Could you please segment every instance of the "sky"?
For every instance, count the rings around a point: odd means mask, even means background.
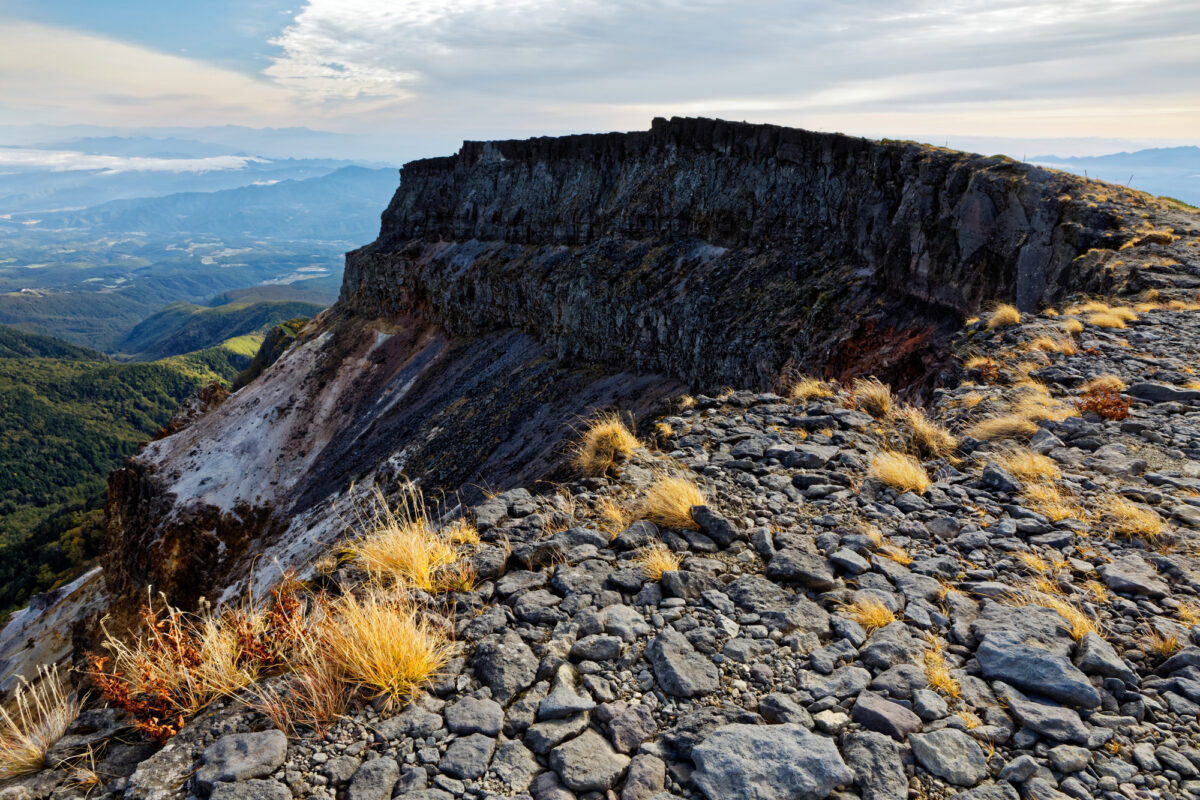
[[[452,152],[462,140],[647,128],[652,116],[713,116],[875,136],[903,136],[948,143],[1010,139],[1036,149],[1035,141],[1070,140],[1075,153],[1127,144],[1200,144],[1200,1],[1191,0],[869,0],[818,3],[813,0],[203,0],[0,0],[0,126],[89,124],[127,129],[173,126],[305,127],[390,143],[399,159]]]

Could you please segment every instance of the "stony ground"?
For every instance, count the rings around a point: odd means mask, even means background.
[[[1188,388],[1200,363],[1200,311],[1154,305],[1118,329],[1084,323],[1069,354],[1030,345],[1039,336],[1060,337],[1066,316],[1042,315],[994,331],[976,322],[962,334],[962,385],[938,392],[931,415],[959,434],[957,448],[922,464],[933,485],[924,493],[897,491],[869,472],[876,453],[904,446],[908,432],[898,413],[870,415],[847,390],[806,402],[741,391],[695,399],[659,420],[652,442],[608,477],[587,479],[546,492],[509,491],[469,511],[485,540],[473,557],[481,579],[475,591],[454,596],[462,654],[424,697],[401,710],[359,709],[324,736],[288,740],[234,700],[216,705],[160,750],[115,741],[97,752],[95,796],[384,800],[395,795],[418,800],[530,795],[535,800],[795,798],[1119,799],[1200,797],[1200,592],[1195,526],[1200,526],[1200,385]],[[669,468],[692,475],[708,498],[694,513],[699,531],[616,521],[611,507],[633,508],[656,475]],[[1130,416],[1114,421],[1074,410],[1085,383],[1104,374],[1122,378]],[[1014,440],[973,438],[978,421],[1010,413],[1040,403],[1046,417]],[[81,796],[87,792],[51,770],[0,791],[7,798]],[[656,582],[634,561],[642,547],[660,539],[683,560]],[[64,750],[105,734],[112,717],[90,711]],[[1006,461],[1018,442],[1046,458],[1032,475]],[[1120,510],[1140,510],[1141,528]]]

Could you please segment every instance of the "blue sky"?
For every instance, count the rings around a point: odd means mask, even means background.
[[[810,0],[294,0],[159,0],[0,0],[0,125],[85,123],[126,128],[178,125],[301,126],[394,140],[407,156],[446,152],[462,139],[646,128],[651,116],[706,115],[873,135],[902,135],[961,142],[970,137],[1030,139],[1097,137],[1132,142],[1197,142],[1200,129],[1200,2],[1189,0],[865,0],[837,3]]]

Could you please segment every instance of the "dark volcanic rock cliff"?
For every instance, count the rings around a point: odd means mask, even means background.
[[[400,189],[385,213],[379,241],[348,256],[342,306],[377,315],[410,308],[464,336],[507,327],[526,330],[559,353],[622,368],[667,372],[706,388],[727,384],[768,387],[790,366],[838,375],[873,371],[901,381],[930,380],[944,333],[989,300],[1013,301],[1025,310],[1098,280],[1093,270],[1071,267],[1081,252],[1123,244],[1119,215],[1075,199],[1082,180],[998,157],[987,158],[911,143],[883,142],[776,127],[696,119],[657,120],[648,132],[465,144],[457,156],[414,162],[403,168]]]
[[[1000,158],[986,158],[910,143],[888,143],[767,126],[678,119],[656,121],[649,132],[466,144],[457,156],[409,163],[374,244],[349,254],[341,299],[275,364],[214,412],[142,452],[111,480],[106,583],[119,598],[140,598],[149,583],[186,605],[202,594],[238,593],[256,560],[268,580],[280,566],[302,563],[342,536],[364,492],[405,474],[448,503],[476,501],[485,490],[530,486],[553,473],[580,418],[610,404],[642,416],[685,388],[770,388],[792,369],[839,376],[875,373],[899,386],[930,388],[947,372],[950,337],[966,314],[995,299],[1030,307],[1077,289],[1117,287],[1135,273],[1113,256],[1142,222],[1128,192],[1103,186],[1111,201],[1096,202],[1097,184]]]

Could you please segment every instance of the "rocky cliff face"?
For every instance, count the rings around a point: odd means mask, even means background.
[[[200,595],[240,592],[254,564],[267,582],[285,565],[302,565],[340,536],[360,493],[405,474],[453,504],[478,500],[482,490],[525,486],[554,472],[578,419],[610,403],[641,415],[687,387],[712,391],[723,385],[765,389],[794,369],[843,377],[874,372],[898,385],[929,389],[946,373],[950,335],[980,304],[1003,298],[1027,308],[1080,288],[1119,286],[1132,274],[1110,258],[1140,223],[1129,203],[1095,202],[1083,180],[998,158],[986,158],[909,143],[887,143],[766,126],[680,119],[656,121],[649,132],[465,144],[459,155],[406,165],[376,242],[349,255],[341,298],[278,363],[212,413],[177,434],[151,445],[112,477],[106,581],[117,597],[137,599],[149,583],[187,606]]]

